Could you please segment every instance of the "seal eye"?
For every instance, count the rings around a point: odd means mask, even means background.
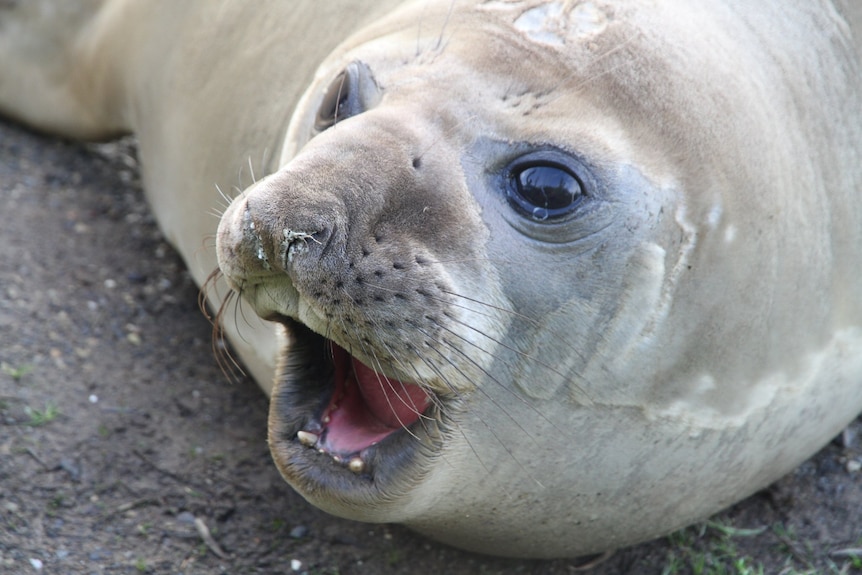
[[[363,62],[353,62],[337,75],[325,92],[315,120],[315,128],[319,133],[343,120],[362,113],[374,105],[379,97],[378,87],[368,67]]]
[[[515,207],[536,221],[556,220],[572,213],[577,207],[584,195],[584,187],[580,179],[568,168],[554,162],[532,162],[514,165],[509,174],[508,199]]]

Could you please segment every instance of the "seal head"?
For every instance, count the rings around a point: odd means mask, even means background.
[[[307,499],[332,513],[359,520],[401,522],[453,545],[495,554],[546,557],[592,553],[654,537],[696,520],[768,484],[826,441],[862,409],[862,280],[852,272],[862,261],[859,70],[848,36],[840,15],[799,3],[758,9],[772,26],[756,29],[723,4],[706,10],[683,2],[648,8],[643,2],[491,2],[420,8],[412,3],[352,37],[323,64],[290,123],[280,170],[248,188],[223,217],[218,236],[219,260],[226,278],[261,317],[282,324],[286,343],[272,395],[269,436],[274,459],[285,478]],[[789,38],[812,37],[804,52]],[[825,134],[812,151],[810,133]]]

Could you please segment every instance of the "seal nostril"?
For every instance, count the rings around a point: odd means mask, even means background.
[[[421,166],[422,162],[420,157],[417,157],[412,160],[412,167],[415,169],[419,169]]]

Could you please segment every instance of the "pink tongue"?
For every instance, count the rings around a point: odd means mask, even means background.
[[[396,380],[391,380],[369,368],[354,358],[351,358],[352,366],[358,386],[370,412],[380,421],[389,427],[396,428],[409,425],[418,419],[428,406],[430,402],[429,396],[421,387],[414,384],[406,384]]]
[[[431,397],[419,386],[386,378],[349,356],[345,350],[333,344],[332,350],[335,369],[336,388],[323,417],[326,433],[321,446],[326,452],[344,455],[356,453],[381,441],[399,429],[415,422],[431,403]]]

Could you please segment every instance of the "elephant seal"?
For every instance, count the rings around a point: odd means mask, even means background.
[[[715,512],[775,480],[823,445],[862,409],[862,63],[862,7],[847,2],[623,1],[431,1],[270,4],[242,13],[238,3],[191,2],[152,9],[150,2],[95,3],[97,15],[64,20],[84,22],[80,36],[49,22],[36,36],[52,39],[32,49],[32,29],[1,21],[0,78],[0,109],[47,129],[91,137],[132,129],[139,134],[145,183],[162,227],[203,281],[210,255],[197,256],[200,240],[216,226],[203,215],[216,201],[210,186],[224,186],[250,158],[269,158],[224,213],[217,230],[217,259],[228,284],[266,323],[231,328],[239,353],[265,387],[275,347],[281,352],[272,392],[269,437],[274,460],[288,482],[310,501],[331,513],[360,520],[399,522],[458,547],[499,555],[541,557],[575,556],[619,547],[661,535]],[[47,45],[75,45],[65,60],[46,62]]]

